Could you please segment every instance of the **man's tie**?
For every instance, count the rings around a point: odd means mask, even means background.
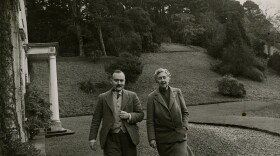
[[[120,93],[117,93],[117,98],[118,100],[121,95]]]

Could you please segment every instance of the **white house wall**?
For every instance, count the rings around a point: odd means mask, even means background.
[[[26,18],[26,12],[25,1],[23,0],[19,0],[19,6],[18,11],[15,18],[11,19],[11,34],[13,49],[13,66],[11,70],[13,75],[14,83],[14,90],[15,98],[18,123],[20,127],[20,134],[19,134],[23,142],[27,141],[26,133],[25,132],[23,127],[23,123],[25,119],[25,103],[24,96],[26,92],[26,82],[28,82],[28,78],[27,59],[25,51],[23,47],[24,44],[28,43],[27,25]]]

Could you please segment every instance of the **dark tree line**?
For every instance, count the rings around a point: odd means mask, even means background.
[[[258,5],[253,2],[248,0],[242,6],[238,1],[232,0],[124,0],[27,0],[29,41],[32,42],[49,42],[58,41],[60,44],[60,55],[69,56],[87,55],[97,50],[102,51],[102,55],[112,55],[117,56],[122,52],[127,52],[138,55],[142,52],[156,52],[161,42],[174,42],[178,43],[198,45],[206,48],[211,56],[219,59],[223,62],[217,66],[217,71],[223,74],[230,73],[234,75],[244,75],[244,73],[252,69],[258,72],[262,73],[264,67],[256,60],[267,55],[263,53],[264,45],[271,46],[275,43],[279,33],[271,23],[270,19],[263,14]]]

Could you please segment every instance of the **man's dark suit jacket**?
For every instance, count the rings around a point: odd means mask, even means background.
[[[100,140],[101,148],[103,149],[105,145],[107,138],[107,136],[111,129],[113,125],[114,121],[113,110],[114,110],[113,101],[113,94],[112,90],[107,91],[107,92],[100,94],[98,98],[98,102],[93,115],[90,131],[89,138],[89,140],[95,139],[96,140],[99,128],[102,119],[102,127],[100,131]],[[123,92],[121,110],[125,111],[131,114],[131,120],[129,120],[129,124],[126,119],[122,121],[128,132],[133,142],[136,146],[139,142],[139,129],[136,123],[142,121],[144,116],[144,115],[140,101],[136,94],[136,93],[127,90],[123,90]]]
[[[169,104],[166,104],[160,93],[158,89],[154,91],[148,96],[147,111],[147,127],[148,139],[149,141],[154,140],[158,143],[174,143],[174,142],[186,140],[186,132],[188,128],[188,118],[189,114],[183,97],[180,89],[170,87],[170,99]]]

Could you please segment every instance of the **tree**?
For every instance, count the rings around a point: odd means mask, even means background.
[[[246,1],[243,5],[245,12],[245,29],[248,34],[253,42],[260,41],[265,42],[268,46],[268,50],[270,54],[270,48],[274,41],[273,35],[272,30],[273,32],[273,26],[263,13],[257,4],[252,1]],[[258,51],[257,49],[254,50]]]
[[[126,11],[126,14],[131,21],[133,22],[133,26],[136,32],[140,33],[141,35],[146,33],[150,33],[152,27],[154,23],[151,21],[149,13],[142,9],[143,8],[138,7],[134,7]]]
[[[269,22],[273,25],[273,28],[270,29],[270,36],[272,44],[273,45],[278,47],[279,50],[280,36],[280,10],[277,11],[277,12],[272,15],[267,15],[266,13],[266,17]]]
[[[103,0],[95,0],[93,1],[88,1],[87,10],[89,17],[89,22],[94,25],[97,29],[98,34],[100,43],[101,44],[101,48],[104,56],[107,56],[106,50],[105,48],[104,41],[102,33],[102,24],[103,26],[105,22],[105,18],[109,16],[109,11],[107,5],[106,7],[106,2]]]
[[[72,17],[72,21],[76,29],[77,41],[78,39],[79,47],[79,54],[80,56],[84,56],[83,43],[83,39],[81,33],[82,29],[81,31],[81,25],[80,25],[82,20],[81,17],[82,6],[84,5],[83,2],[83,0],[70,0],[69,2],[69,6],[71,6],[70,9],[71,7]]]
[[[154,24],[151,20],[150,17],[149,13],[139,7],[135,7],[126,11],[126,14],[128,18],[132,23],[134,30],[138,33],[139,33],[142,39],[142,48],[144,51],[148,51],[151,49],[153,40],[152,41],[152,36],[151,31]]]
[[[250,0],[246,0],[248,1],[244,2],[243,6],[245,10],[248,14],[249,15],[251,16],[254,15],[262,16],[262,12],[259,7],[256,3]]]
[[[175,35],[181,37],[177,40],[180,42],[182,42],[186,44],[189,44],[191,40],[197,36],[197,35],[202,34],[205,30],[202,26],[197,23],[196,24],[195,18],[193,15],[186,13],[182,13],[178,14],[174,14],[172,17],[173,30]]]
[[[276,15],[274,18],[273,16],[271,21],[275,27],[275,28],[278,32],[279,34],[280,32],[280,10]]]
[[[208,5],[206,0],[188,0],[187,3],[188,1],[187,5],[190,11],[190,13],[197,17],[201,14],[206,12],[208,10],[209,12],[208,7]]]
[[[75,29],[72,29],[73,25],[71,21],[72,14],[69,10],[69,0],[31,0],[27,2],[27,14],[28,14],[27,18],[29,37],[29,42],[40,42],[38,43],[47,42],[59,42],[59,50],[61,55],[64,55],[66,53],[73,55],[76,55],[79,50],[79,43],[77,38]]]
[[[199,21],[199,22],[205,30],[204,34],[200,36],[201,42],[200,44],[207,49],[208,54],[215,58],[221,58],[222,56],[222,52],[225,44],[226,38],[226,29],[225,24],[220,23],[216,17],[217,16],[215,12],[211,10],[208,11],[200,16]]]
[[[47,35],[49,22],[47,20],[46,11],[47,3],[44,1],[32,0],[28,0],[26,6],[27,4],[27,11],[28,17],[27,15],[28,29],[28,34],[29,42],[48,42],[48,40]]]

